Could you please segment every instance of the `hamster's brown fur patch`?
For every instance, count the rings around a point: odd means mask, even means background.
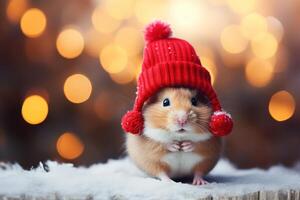
[[[132,159],[138,167],[152,176],[157,176],[162,173],[170,174],[169,173],[170,169],[168,165],[165,163],[161,161],[162,156],[164,156],[167,152],[167,151],[163,144],[154,141],[150,139],[143,136],[128,135],[126,145],[128,154],[129,154]]]

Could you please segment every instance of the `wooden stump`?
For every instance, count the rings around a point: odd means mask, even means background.
[[[277,191],[260,191],[252,193],[242,195],[238,196],[216,196],[210,195],[205,198],[200,198],[196,200],[300,200],[300,190],[279,190]],[[83,197],[68,196],[64,196],[60,194],[52,194],[54,195],[42,196],[37,196],[39,197],[29,195],[11,196],[0,196],[0,200],[54,200],[82,200],[80,199],[88,200],[92,200],[94,199],[92,195],[88,195]],[[108,199],[117,200],[131,200],[120,195],[117,194]],[[168,197],[165,198],[168,199]]]

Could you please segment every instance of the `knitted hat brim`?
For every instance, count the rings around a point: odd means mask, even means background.
[[[137,98],[135,103],[134,110],[141,111],[144,104],[149,98],[155,94],[160,90],[167,87],[184,87],[196,89],[200,91],[206,95],[210,102],[212,106],[214,111],[221,110],[221,107],[214,90],[211,85],[211,81],[209,73],[205,68],[200,65],[191,62],[177,61],[170,62],[160,63],[147,69],[144,69],[140,75],[138,80],[139,90],[138,98]],[[147,84],[147,91],[142,87]]]

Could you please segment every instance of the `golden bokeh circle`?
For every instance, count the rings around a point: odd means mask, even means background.
[[[263,33],[261,33],[253,38],[251,42],[251,47],[254,54],[258,57],[262,59],[266,59],[270,58],[275,55],[276,51],[277,53],[278,43],[275,37],[271,34],[267,32]]]
[[[274,119],[277,121],[284,121],[292,117],[295,111],[296,104],[293,96],[288,92],[284,90],[277,92],[274,94],[272,96],[269,103],[269,112],[273,119]]]
[[[81,74],[76,74],[69,76],[66,80],[63,87],[66,98],[73,103],[82,103],[88,100],[91,94],[92,90],[92,85],[90,81],[85,75]]]
[[[66,159],[71,160],[78,158],[83,152],[84,150],[84,146],[80,139],[73,133],[67,132],[65,133],[63,133],[58,139],[56,145],[57,152],[58,152],[60,156]]]
[[[257,13],[251,13],[243,18],[241,22],[241,29],[243,34],[247,39],[251,39],[258,35],[258,34],[266,32],[268,28],[268,24],[266,18],[261,15]]]
[[[126,67],[128,60],[127,52],[121,47],[119,45],[113,44],[109,44],[103,48],[100,54],[100,62],[104,70],[111,74],[118,73],[120,72]]]
[[[255,58],[255,59],[250,60],[247,64],[245,69],[245,73],[247,81],[253,86],[258,87],[263,87],[265,86],[272,80],[273,76],[274,68],[272,64],[268,61]]]
[[[60,55],[68,59],[72,59],[78,57],[82,52],[84,48],[84,40],[82,34],[77,30],[72,28],[68,28],[64,30],[58,35],[56,42],[56,47]]]
[[[46,100],[42,97],[38,95],[33,95],[26,98],[23,103],[21,111],[23,119],[30,124],[34,125],[42,123],[46,118],[48,114],[48,105]]]
[[[237,54],[242,52],[246,49],[248,42],[246,39],[242,34],[240,27],[236,25],[231,25],[227,27],[222,31],[220,39],[222,47],[228,52],[233,54]]]
[[[32,38],[40,36],[44,31],[45,30],[47,21],[44,12],[39,9],[35,8],[31,8],[25,12],[21,18],[20,25],[21,29],[24,34],[25,35]]]

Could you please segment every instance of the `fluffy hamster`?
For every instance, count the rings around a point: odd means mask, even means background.
[[[193,184],[198,185],[207,183],[203,178],[215,165],[218,161],[221,149],[221,139],[212,135],[208,130],[208,125],[212,111],[208,100],[199,92],[195,90],[186,88],[164,88],[145,103],[143,110],[143,114],[145,122],[145,126],[142,135],[138,136],[127,134],[126,145],[128,154],[138,167],[150,175],[165,180],[171,181],[171,178],[194,175]]]

